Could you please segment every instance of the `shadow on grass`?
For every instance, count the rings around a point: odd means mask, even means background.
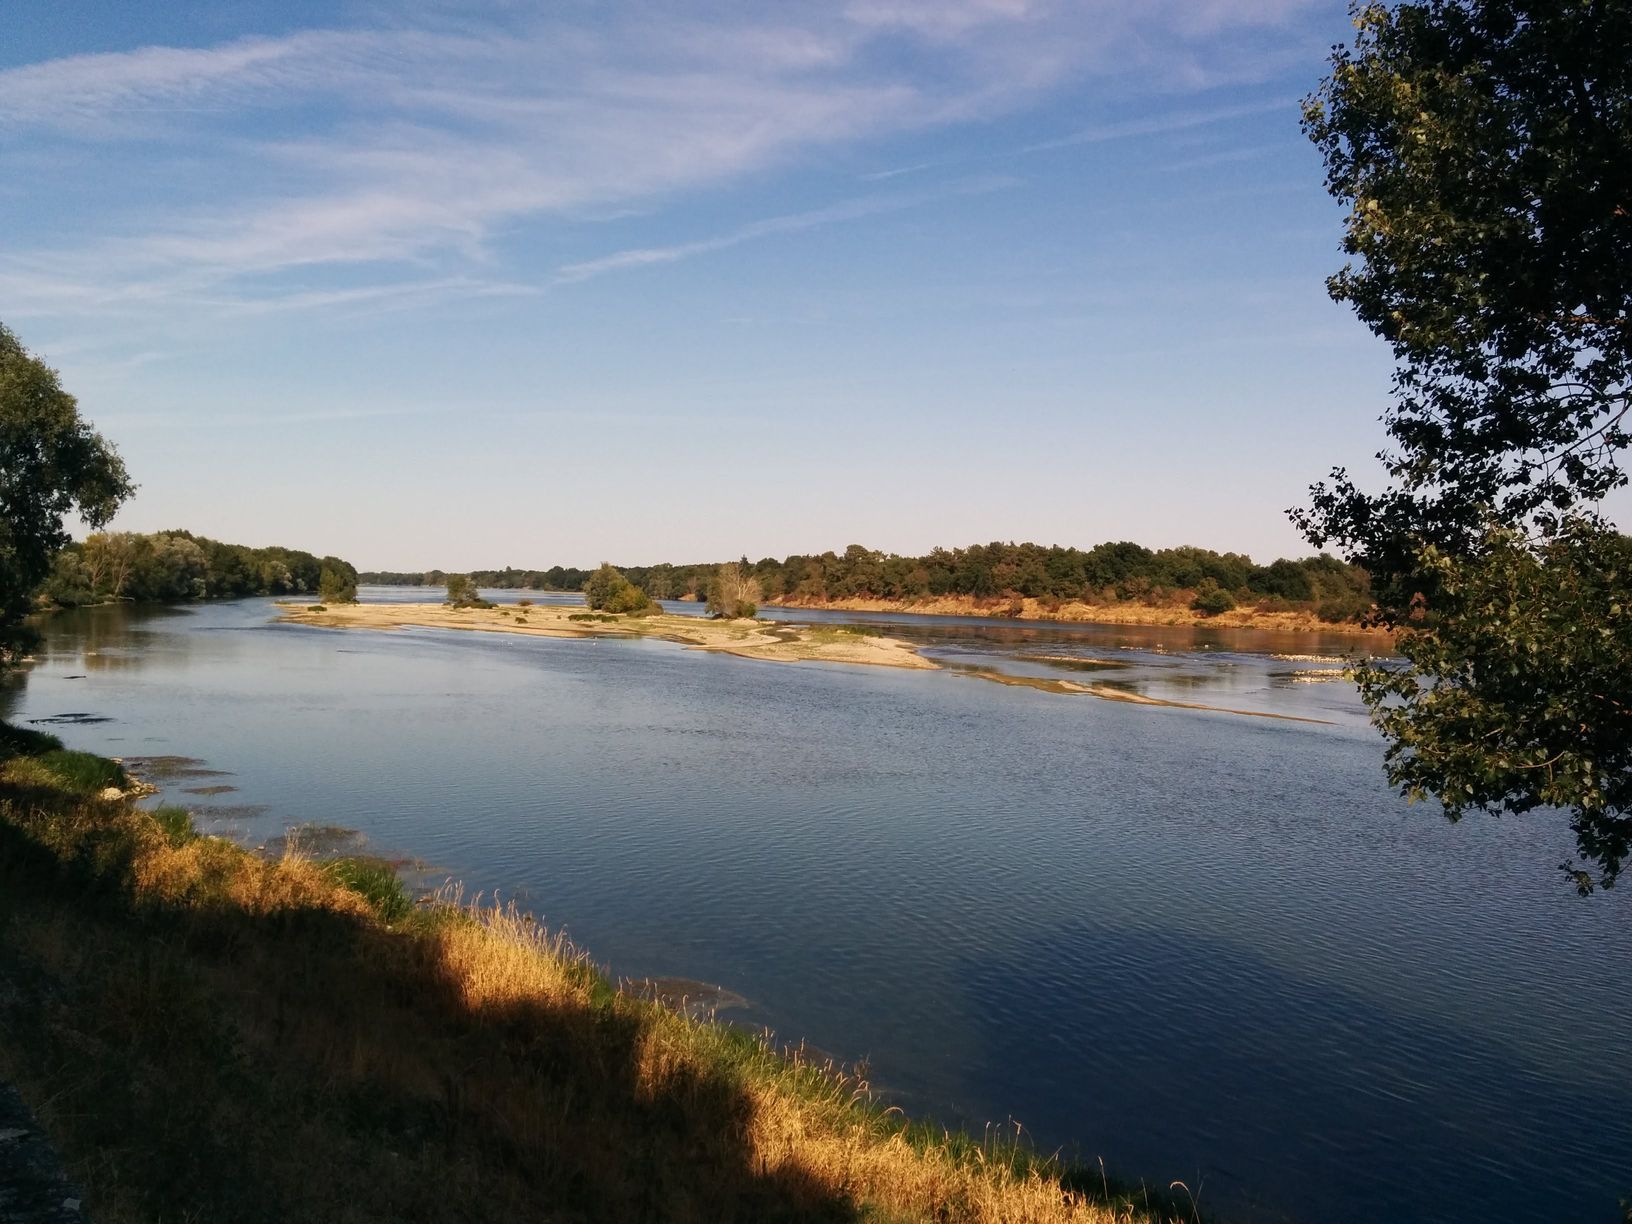
[[[372,918],[294,899],[253,912],[229,899],[227,846],[214,862],[208,841],[194,845],[201,888],[182,902],[158,900],[132,880],[146,869],[126,839],[85,826],[70,839],[63,821],[95,821],[89,805],[47,816],[51,795],[0,787],[0,1073],[18,1080],[89,1190],[92,1218],[261,1221],[490,1220],[848,1221],[861,1218],[855,1206],[788,1161],[768,1170],[745,1144],[755,1106],[729,1062],[666,1057],[652,1038],[658,1015],[633,1009],[586,973],[586,988],[558,1001],[485,992],[473,1003],[468,967],[451,965],[436,923],[470,921],[454,913],[389,930]]]

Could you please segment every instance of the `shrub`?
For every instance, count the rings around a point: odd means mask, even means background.
[[[1235,609],[1236,602],[1229,592],[1215,585],[1202,587],[1190,603],[1190,608],[1208,617],[1214,616]]]
[[[529,599],[519,599],[517,602],[517,606],[523,608],[528,608],[533,606],[533,601]]]

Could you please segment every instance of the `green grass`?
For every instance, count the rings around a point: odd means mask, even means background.
[[[173,805],[161,805],[148,811],[152,817],[164,831],[172,846],[181,846],[199,836],[193,824],[192,814],[186,808]]]
[[[334,880],[367,900],[381,920],[390,923],[399,923],[413,912],[413,904],[394,868],[384,860],[365,856],[351,856],[332,860],[324,864],[323,870]]]
[[[124,790],[129,784],[129,779],[123,768],[117,763],[93,754],[58,748],[36,755],[35,760],[58,777],[71,789],[84,794],[93,794],[110,787]]]

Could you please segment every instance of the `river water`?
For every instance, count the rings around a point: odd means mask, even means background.
[[[273,624],[270,600],[177,609],[97,608],[50,618],[37,663],[0,693],[5,718],[54,730],[71,746],[116,755],[198,758],[166,787],[209,828],[261,844],[297,822],[359,829],[373,852],[420,860],[419,877],[518,900],[568,932],[616,975],[695,978],[745,1001],[722,1015],[869,1065],[875,1086],[909,1111],[976,1128],[989,1122],[1154,1185],[1181,1179],[1211,1210],[1238,1221],[1605,1220],[1632,1189],[1632,899],[1627,889],[1580,900],[1556,870],[1573,843],[1560,817],[1448,821],[1392,795],[1381,777],[1380,746],[1348,684],[1297,681],[1354,644],[1342,638],[789,612],[786,618],[882,622],[949,663],[1114,684],[1148,696],[1317,721],[1122,703],[994,684],[954,668],[936,673],[741,660],[659,642],[537,639],[451,631],[337,631]],[[426,591],[364,589],[364,599],[426,599]]]

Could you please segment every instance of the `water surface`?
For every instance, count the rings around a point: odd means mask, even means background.
[[[1573,844],[1562,819],[1470,819],[1457,826],[1391,795],[1380,775],[1380,748],[1348,686],[1294,677],[1353,645],[1344,638],[789,612],[776,615],[880,625],[948,661],[1123,686],[1152,696],[1323,720],[1290,722],[1005,688],[967,675],[742,660],[652,641],[558,640],[450,631],[336,631],[272,624],[269,600],[175,609],[100,608],[53,617],[37,664],[5,690],[12,720],[80,714],[112,721],[51,725],[70,745],[122,756],[184,755],[219,773],[166,782],[214,828],[260,843],[301,821],[360,829],[375,851],[424,860],[431,875],[524,901],[620,975],[697,979],[747,1003],[730,1015],[871,1066],[876,1085],[908,1109],[972,1125],[1016,1119],[1035,1140],[1161,1185],[1179,1178],[1232,1220],[1617,1220],[1616,1195],[1632,1193],[1632,917],[1625,892],[1579,900],[1554,870]],[[364,591],[364,598],[435,599],[434,590]]]

